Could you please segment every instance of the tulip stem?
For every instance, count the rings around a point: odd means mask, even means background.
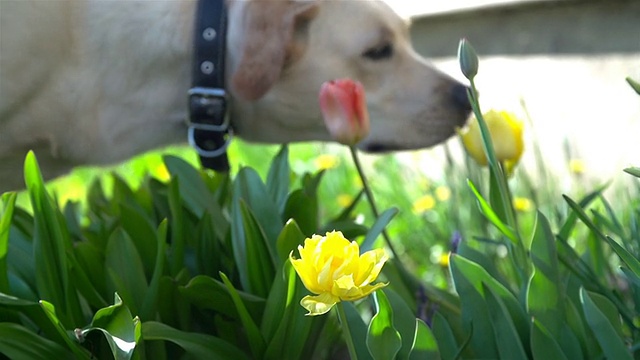
[[[355,350],[355,346],[353,340],[349,327],[347,318],[343,303],[339,301],[336,305],[339,320],[342,327],[344,338],[349,352],[350,360],[357,360],[357,354]]]
[[[357,153],[357,149],[353,146],[349,146],[353,161],[356,167],[358,173],[362,181],[363,187],[367,198],[371,208],[371,211],[377,220],[380,216],[374,199],[373,194],[369,185]],[[386,229],[382,229],[382,234],[388,248],[389,248],[395,259],[399,259],[398,255],[394,248],[392,244],[389,236]]]

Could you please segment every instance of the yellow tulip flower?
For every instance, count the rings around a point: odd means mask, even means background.
[[[340,301],[353,301],[364,298],[376,290],[388,285],[384,283],[371,284],[378,276],[388,257],[382,249],[375,249],[360,255],[358,243],[347,240],[340,231],[327,232],[325,236],[315,235],[306,239],[303,246],[297,246],[301,259],[294,259],[292,250],[290,254],[291,263],[306,288],[316,296],[307,295],[299,303],[310,312],[306,315],[319,315],[324,314]]]
[[[509,112],[491,110],[483,115],[490,133],[496,155],[498,161],[504,163],[509,168],[516,164],[519,160],[523,152],[523,123]],[[477,119],[473,118],[467,127],[459,131],[463,143],[468,153],[475,161],[481,165],[487,165],[488,161],[484,150],[480,128]]]

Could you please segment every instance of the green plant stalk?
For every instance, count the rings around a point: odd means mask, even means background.
[[[379,212],[375,203],[374,197],[365,175],[355,147],[353,146],[349,146],[350,152],[360,178],[362,182],[365,193],[371,208],[371,210],[376,219],[379,218]],[[394,258],[399,259],[398,255],[396,251],[391,242],[386,229],[382,230],[382,234],[387,246],[393,254]]]
[[[500,197],[506,218],[506,222],[514,231],[518,240],[518,245],[515,250],[515,254],[517,264],[525,273],[524,278],[528,278],[530,264],[527,260],[527,252],[518,230],[515,213],[511,201],[510,190],[507,183],[507,179],[502,167],[496,158],[493,144],[487,124],[482,115],[479,104],[477,94],[478,94],[474,79],[472,76],[470,79],[470,90],[468,90],[468,95],[474,114],[478,121],[481,132],[483,142],[483,146],[486,153],[491,173],[493,172],[498,182],[498,186],[500,191]]]
[[[345,342],[346,342],[349,354],[351,360],[356,360],[358,359],[353,340],[349,327],[346,314],[343,303],[340,300],[336,305],[339,320],[342,327]]]

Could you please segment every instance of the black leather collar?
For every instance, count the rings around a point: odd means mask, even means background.
[[[227,114],[227,97],[225,87],[225,62],[227,11],[223,0],[198,0],[196,8],[196,16],[194,36],[194,48],[192,64],[192,88],[188,91],[189,105],[189,122],[188,139],[190,144],[198,152],[203,167],[226,173],[229,169],[229,163],[226,150],[232,138],[232,132]]]

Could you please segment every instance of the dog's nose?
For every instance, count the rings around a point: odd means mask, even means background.
[[[467,93],[469,89],[468,87],[458,83],[451,87],[451,94],[454,105],[460,110],[468,112],[472,110]]]

